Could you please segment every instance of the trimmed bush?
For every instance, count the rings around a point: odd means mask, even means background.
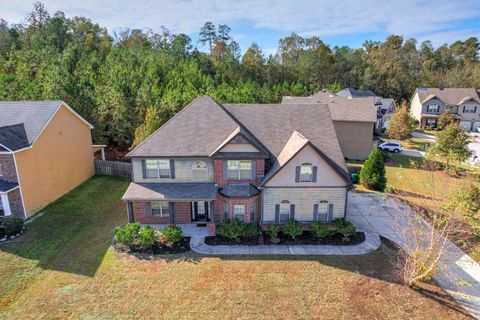
[[[141,228],[139,223],[129,223],[122,227],[117,227],[115,231],[115,241],[124,245],[129,246],[133,245],[136,238]]]
[[[303,230],[301,225],[298,221],[294,220],[289,220],[287,223],[282,226],[282,232],[294,239],[298,236],[302,235],[303,234]]]
[[[224,225],[219,225],[218,228],[217,233],[221,235],[222,236],[232,239],[238,239],[243,236],[244,236],[246,227],[245,223],[242,222],[238,220],[233,220],[235,221],[228,221],[223,224]]]
[[[278,239],[278,234],[280,230],[280,227],[277,225],[271,224],[273,225],[268,225],[266,232],[270,237],[270,238],[274,239]]]
[[[4,232],[0,231],[0,239],[3,232],[4,236],[13,236],[20,233],[23,229],[24,225],[24,221],[22,219],[14,218],[6,218],[1,221],[0,225],[0,229],[4,230],[2,231]]]
[[[258,225],[256,222],[252,222],[252,223],[247,224],[245,228],[245,231],[243,236],[248,238],[258,236],[259,232],[258,231]]]
[[[160,232],[160,237],[163,238],[166,243],[170,244],[174,244],[180,242],[183,238],[183,233],[181,228],[176,226],[169,226],[165,228]]]
[[[356,231],[356,228],[354,224],[348,220],[344,218],[340,218],[335,220],[336,232],[341,234],[345,237],[348,237],[354,235]]]
[[[322,222],[316,222],[310,226],[310,229],[315,236],[319,238],[322,238],[333,235],[335,232],[332,230],[331,229],[329,224]]]
[[[137,241],[140,246],[147,247],[152,247],[155,243],[157,238],[156,235],[156,230],[154,229],[150,226],[145,226],[145,227],[141,229],[138,233],[137,237]]]
[[[386,173],[385,169],[384,158],[382,154],[378,148],[374,148],[370,154],[368,159],[366,160],[360,173],[360,181],[362,185],[369,189],[383,192],[386,186]]]

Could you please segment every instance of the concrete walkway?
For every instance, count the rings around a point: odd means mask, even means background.
[[[347,210],[347,218],[356,224],[360,228],[366,231],[374,231],[397,243],[401,246],[404,242],[403,235],[397,230],[395,230],[395,226],[406,221],[407,217],[415,215],[411,211],[408,206],[396,198],[387,196],[381,194],[350,192]],[[454,244],[448,241],[446,246],[444,255],[440,262],[440,267],[434,278],[439,285],[447,292],[475,318],[480,319],[480,265]]]
[[[378,233],[370,232],[365,234],[365,241],[357,245],[340,245],[336,246],[332,245],[260,245],[256,246],[238,245],[217,245],[213,246],[205,244],[205,238],[200,236],[195,236],[191,238],[190,245],[193,251],[204,254],[211,255],[356,255],[365,254],[376,250],[380,245],[380,241]]]

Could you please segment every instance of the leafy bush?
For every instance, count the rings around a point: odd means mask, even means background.
[[[137,223],[129,223],[122,227],[117,227],[115,231],[115,241],[124,245],[129,246],[133,245],[136,238],[141,228],[139,224]]]
[[[137,241],[140,246],[147,247],[151,247],[155,244],[156,238],[156,230],[154,229],[150,226],[145,226],[145,227],[141,229],[138,233],[137,237]]]
[[[258,224],[254,222],[247,224],[245,228],[245,231],[243,236],[248,238],[257,236],[258,234]]]
[[[181,228],[176,226],[169,226],[165,228],[160,232],[160,236],[164,239],[166,243],[173,244],[180,242],[183,238],[183,233]]]
[[[296,237],[302,235],[303,231],[301,224],[297,221],[292,219],[293,220],[290,220],[282,226],[282,232],[294,239]]]
[[[380,191],[384,191],[386,184],[386,173],[385,169],[384,158],[378,148],[374,148],[365,162],[363,167],[360,173],[360,181],[362,185],[369,189]]]
[[[20,233],[22,230],[24,226],[24,222],[22,219],[14,218],[7,218],[3,220],[2,221],[0,227],[3,231],[3,232],[0,231],[0,233],[3,233],[7,236],[13,236]]]
[[[280,230],[280,227],[277,225],[275,225],[271,224],[273,225],[268,225],[266,232],[270,237],[270,238],[274,239],[278,239],[278,234]]]
[[[335,232],[331,230],[330,225],[326,224],[328,223],[321,222],[317,222],[313,224],[310,227],[311,230],[314,235],[319,238],[322,238],[333,235],[334,233]]]
[[[238,239],[244,235],[245,234],[246,224],[238,220],[234,220],[232,221],[228,221],[224,223],[225,224],[219,226],[217,232],[221,235],[228,238],[233,239]]]
[[[356,231],[356,228],[354,224],[348,220],[344,218],[340,218],[335,220],[336,232],[341,234],[345,237],[348,237],[354,235]]]

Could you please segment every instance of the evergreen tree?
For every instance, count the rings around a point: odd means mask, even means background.
[[[135,138],[132,147],[133,148],[138,145],[144,140],[148,137],[160,127],[160,117],[156,108],[152,106],[147,108],[144,122],[135,130]]]
[[[399,107],[391,118],[387,129],[387,133],[391,138],[396,139],[401,139],[408,138],[413,130],[415,129],[414,120],[411,115],[409,111],[405,101],[399,106]]]
[[[369,189],[380,191],[384,192],[386,185],[386,173],[385,169],[384,158],[382,154],[378,148],[373,149],[368,158],[365,162],[361,170],[360,175],[360,181],[362,185]]]

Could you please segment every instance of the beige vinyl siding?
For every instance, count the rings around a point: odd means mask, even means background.
[[[132,159],[133,173],[133,181],[136,182],[213,182],[214,169],[213,168],[213,160],[206,158],[173,159],[175,164],[175,179],[166,178],[156,179],[143,179],[142,166],[141,158]],[[208,172],[206,180],[193,179],[193,174],[192,167],[195,161],[202,161],[206,163]]]
[[[252,145],[250,144],[245,143],[239,144],[231,144],[231,143],[226,145],[219,151],[222,152],[258,152],[259,150]]]
[[[479,117],[480,111],[480,105],[474,102],[466,102],[468,103],[461,104],[458,108],[458,114],[461,116],[461,120],[464,121],[476,121],[480,120],[480,115]],[[464,108],[465,105],[470,106],[476,106],[476,112],[474,113],[465,113],[463,112]]]
[[[322,200],[328,200],[330,204],[333,204],[333,214],[334,218],[344,217],[346,193],[346,188],[265,188],[263,196],[263,222],[271,222],[275,221],[275,205],[280,204],[282,200],[288,200],[290,203],[295,205],[295,219],[301,221],[312,221],[313,217],[314,204],[318,203]]]
[[[415,94],[412,100],[410,109],[411,111],[412,116],[416,119],[420,121],[421,120],[422,106],[419,96],[417,92],[415,92]]]

